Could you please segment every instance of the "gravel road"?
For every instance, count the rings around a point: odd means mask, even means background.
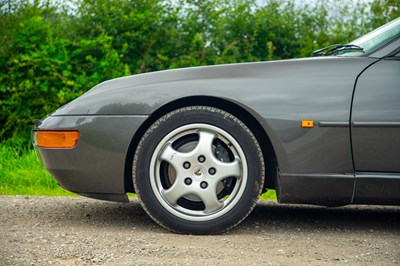
[[[386,207],[364,206],[333,208],[287,205],[279,205],[273,202],[259,202],[252,214],[240,225],[228,233],[212,236],[197,236],[172,234],[154,224],[145,213],[135,198],[130,204],[122,204],[93,200],[82,197],[50,197],[0,196],[0,265],[199,265],[374,265],[400,265],[400,207]]]

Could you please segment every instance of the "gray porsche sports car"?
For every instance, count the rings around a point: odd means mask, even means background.
[[[279,202],[339,206],[349,204],[383,204],[400,205],[400,18],[393,21],[346,45],[335,45],[316,51],[314,57],[303,59],[223,65],[179,69],[129,76],[104,82],[42,120],[36,120],[32,136],[34,145],[39,152],[46,168],[65,189],[89,197],[106,200],[128,202],[127,192],[136,192],[143,207],[157,223],[174,232],[197,234],[219,233],[229,229],[241,222],[253,209],[260,194],[268,189],[275,189]]]

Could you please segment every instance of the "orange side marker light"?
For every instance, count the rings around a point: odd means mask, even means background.
[[[314,121],[312,120],[302,120],[301,123],[301,127],[304,128],[313,128],[314,126]]]
[[[45,130],[43,131],[37,131],[37,144],[39,147],[48,148],[74,148],[76,145],[78,141],[79,135],[79,131],[49,131]]]

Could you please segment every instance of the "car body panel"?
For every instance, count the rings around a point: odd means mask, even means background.
[[[367,172],[400,172],[400,61],[396,60],[381,60],[362,73],[357,82],[354,97],[354,101],[352,111],[352,138],[355,170]]]
[[[72,115],[121,115],[138,114],[149,115],[164,105],[179,99],[194,96],[209,96],[223,99],[238,103],[257,118],[271,140],[278,158],[281,173],[348,173],[353,171],[350,143],[349,122],[352,93],[357,75],[377,60],[368,58],[333,58],[317,58],[255,63],[200,67],[157,72],[116,79],[99,85],[81,97],[55,112],[55,116]],[[311,129],[300,128],[300,122],[303,118],[322,122],[345,123],[340,126],[317,126]]]

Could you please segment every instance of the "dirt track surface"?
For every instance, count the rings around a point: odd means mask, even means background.
[[[131,204],[120,204],[87,199],[83,197],[50,197],[0,196],[0,265],[199,265],[400,265],[400,207],[384,207],[364,206],[332,208],[286,205],[279,205],[273,202],[259,202],[252,214],[238,227],[225,234],[212,236],[197,236],[172,234],[154,224],[134,198]]]

